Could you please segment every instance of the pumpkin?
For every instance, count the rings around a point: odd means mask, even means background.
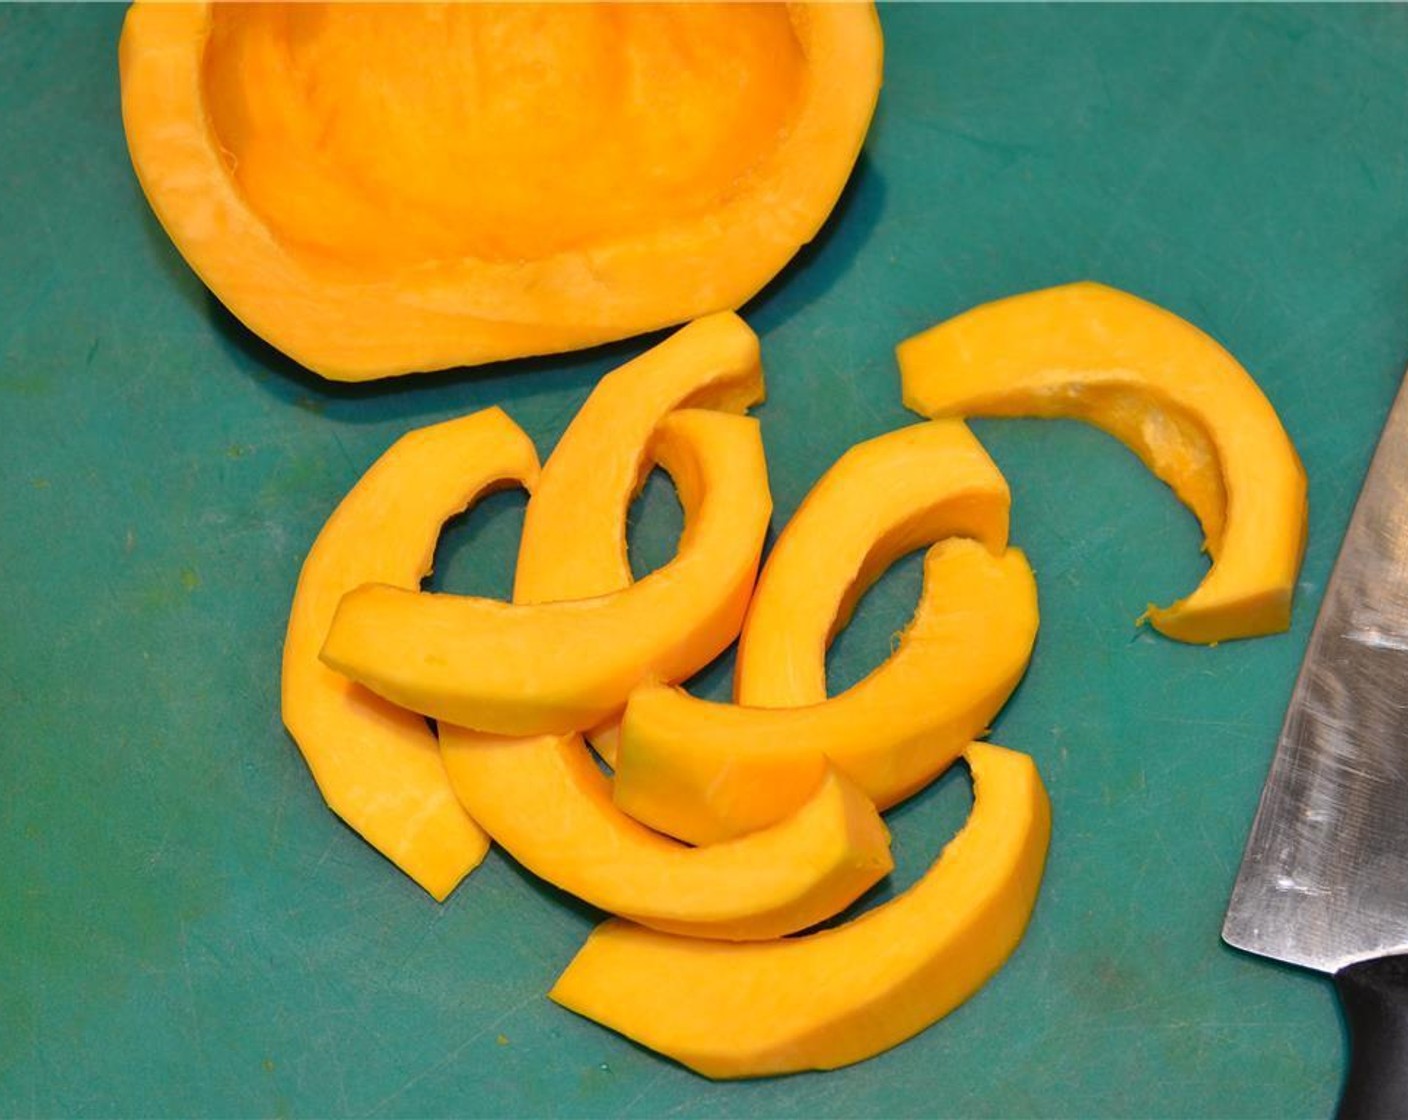
[[[671,410],[694,406],[741,413],[764,399],[765,389],[757,336],[736,314],[725,312],[694,321],[651,349],[600,378],[552,450],[526,509],[515,574],[514,601],[536,603],[596,596],[621,589],[633,581],[625,540],[628,507],[654,465],[649,453],[655,429]],[[588,732],[587,739],[608,758],[613,756],[617,725],[614,719]],[[680,679],[704,667],[702,663],[680,666]]]
[[[1159,632],[1185,642],[1210,643],[1283,631],[1289,626],[1293,593],[1307,538],[1307,484],[1303,466],[1271,403],[1242,365],[1211,337],[1178,316],[1127,293],[1095,283],[1079,283],[1016,296],[979,306],[902,343],[898,348],[905,405],[924,416],[1028,416],[1076,418],[1094,424],[1124,442],[1198,516],[1213,565],[1195,591],[1168,607],[1150,607],[1146,617]]]
[[[961,421],[931,421],[892,431],[851,446],[817,481],[780,534],[763,567],[739,641],[733,695],[738,704],[763,707],[788,707],[818,702],[826,697],[825,650],[847,623],[857,602],[878,577],[904,554],[948,537],[972,537],[997,556],[1007,548],[1010,499],[1008,484],[981,444]]]
[[[728,843],[694,848],[666,839],[626,816],[612,804],[610,785],[579,736],[495,737],[441,724],[441,748],[452,785],[471,814],[508,853],[535,874],[594,906],[663,930],[710,938],[753,940],[782,936],[832,917],[891,870],[888,830],[866,795],[837,771],[830,771],[796,813],[773,826]]]
[[[865,795],[840,774],[831,773],[792,818],[733,843],[700,850],[663,838],[622,813],[611,801],[610,788],[580,736],[495,737],[441,722],[441,753],[454,790],[471,814],[523,867],[592,905],[662,929],[716,938],[748,939],[778,936],[814,924],[839,911],[891,868],[886,827]],[[736,315],[725,313],[697,321],[601,379],[564,432],[542,470],[527,507],[515,581],[515,602],[540,603],[612,593],[632,583],[625,531],[629,502],[654,460],[654,432],[671,412],[685,405],[742,411],[763,397],[757,338]]]
[[[675,679],[722,652],[737,636],[755,580],[772,506],[758,421],[713,410],[688,409],[671,413],[655,430],[650,453],[672,475],[685,513],[685,527],[675,559],[621,591],[595,597],[538,604],[511,604],[476,597],[419,592],[382,584],[362,585],[342,597],[320,654],[326,664],[403,707],[465,727],[507,735],[563,734],[597,725],[621,709],[631,689],[648,679]]]
[[[391,446],[346,495],[317,537],[303,564],[293,599],[283,654],[281,688],[282,715],[328,804],[342,819],[440,901],[484,858],[489,840],[457,801],[441,762],[435,737],[423,718],[392,704],[323,665],[318,654],[343,593],[369,580],[415,589],[430,570],[442,523],[494,489],[511,485],[533,488],[539,463],[531,440],[498,408],[412,431]]]
[[[882,39],[873,4],[409,4],[405,5],[137,3],[126,18],[119,51],[123,117],[133,165],[152,208],[176,247],[215,295],[257,335],[329,379],[356,380],[575,349],[738,307],[764,286],[824,224],[857,160],[882,80]]]
[[[828,760],[856,782],[883,810],[919,790],[951,764],[1001,707],[1024,673],[1037,631],[1036,585],[1024,556],[1014,548],[995,558],[977,542],[952,537],[933,546],[925,558],[924,587],[918,608],[893,654],[858,685],[820,702],[789,708],[762,708],[704,701],[677,688],[646,684],[631,693],[621,725],[614,793],[617,806],[647,825],[693,843],[713,843],[769,824],[796,808],[821,779]]]
[[[780,534],[762,570],[740,638],[733,705],[708,704],[675,689],[648,687],[633,693],[627,708],[629,746],[615,754],[617,804],[653,827],[695,843],[709,843],[763,826],[795,810],[821,776],[828,757],[885,807],[919,787],[945,767],[1000,707],[1026,665],[1038,625],[1034,584],[1020,554],[1005,555],[1010,497],[1006,481],[978,441],[961,421],[932,421],[883,434],[849,448],[817,481]],[[928,557],[922,601],[893,658],[853,688],[827,701],[824,652],[865,590],[899,555],[932,542],[969,537]]]
[[[868,1058],[917,1034],[968,999],[1005,962],[1020,941],[1038,894],[1050,832],[1050,807],[1036,768],[1028,756],[989,744],[974,743],[966,751],[975,789],[970,819],[921,879],[903,894],[845,924],[810,935],[765,942],[733,944],[674,936],[615,919],[598,926],[549,992],[554,1001],[712,1078],[738,1078],[833,1068]]]

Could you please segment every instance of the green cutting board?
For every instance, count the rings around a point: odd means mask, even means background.
[[[157,227],[129,169],[119,115],[116,55],[120,7],[0,7],[0,1050],[0,1115],[541,1116],[1326,1115],[1344,1067],[1344,1033],[1325,980],[1235,953],[1218,941],[1222,914],[1308,629],[1369,454],[1408,353],[1408,15],[1401,7],[886,7],[886,85],[864,158],[825,232],[744,314],[761,336],[770,392],[762,417],[780,526],[816,478],[847,445],[905,423],[892,347],[910,334],[986,299],[1083,277],[1155,300],[1208,330],[1252,370],[1282,415],[1311,476],[1311,537],[1290,634],[1207,649],[1177,645],[1135,625],[1144,604],[1185,594],[1205,570],[1193,517],[1115,441],[1074,423],[984,422],[975,426],[1014,487],[1013,534],[1039,575],[1044,623],[1029,676],[994,726],[994,739],[1036,757],[1056,815],[1048,872],[1029,935],[1005,969],[971,1002],[914,1041],[845,1071],[715,1085],[551,1004],[544,994],[597,918],[495,853],[443,906],[432,902],[327,812],[279,719],[277,681],[283,625],[301,559],[328,512],[378,453],[410,427],[501,404],[547,452],[599,375],[652,343],[643,338],[580,354],[354,388],[323,384],[251,336],[204,290]],[[523,502],[504,494],[449,531],[436,586],[504,594]],[[910,559],[884,578],[830,658],[833,684],[846,684],[879,660],[916,600],[920,568]],[[964,819],[970,791],[958,772],[892,815],[899,868],[886,894],[910,883]],[[651,484],[631,529],[639,566],[668,556],[680,516],[667,486]],[[727,664],[706,673],[701,690],[722,696]]]

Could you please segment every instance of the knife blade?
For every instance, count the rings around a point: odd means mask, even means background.
[[[1332,571],[1291,698],[1224,922],[1223,939],[1236,948],[1333,975],[1350,1032],[1350,1060],[1337,1111],[1340,1118],[1408,1116],[1408,381],[1407,377],[1396,395]]]

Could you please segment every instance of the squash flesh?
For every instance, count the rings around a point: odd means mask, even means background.
[[[328,91],[354,81],[351,61],[318,64],[316,89],[287,98],[240,91],[236,80],[246,55],[270,89],[295,86],[312,71],[263,57],[288,38],[262,30],[287,16],[221,12],[215,53],[206,60],[218,12],[210,4],[138,2],[128,12],[119,49],[123,118],[134,169],[156,216],[183,257],[232,313],[269,343],[324,377],[359,380],[577,349],[739,307],[764,286],[819,229],[835,204],[857,158],[878,96],[882,58],[880,26],[872,3],[844,3],[705,12],[715,31],[678,42],[665,25],[693,17],[680,5],[630,16],[609,5],[602,18],[629,20],[648,52],[666,50],[665,61],[639,82],[676,91],[658,102],[671,110],[698,95],[677,121],[641,122],[578,151],[572,160],[537,170],[522,197],[552,193],[550,212],[576,213],[560,232],[528,207],[519,233],[483,220],[471,236],[425,226],[438,207],[455,209],[461,184],[444,176],[489,135],[455,135],[448,147],[415,141],[418,128],[434,135],[460,116],[431,77],[455,68],[438,39],[404,66],[411,36],[390,46],[426,111],[400,115],[394,77],[387,73],[384,103],[365,90],[347,103],[371,101],[378,142],[392,141],[418,158],[392,170],[422,196],[380,200],[375,186],[328,186],[338,161],[371,161],[366,175],[385,186],[388,175],[376,156],[355,150],[359,126]],[[654,199],[650,222],[592,237],[592,222],[628,222],[605,195],[643,199],[635,187],[614,190],[626,169],[643,183],[679,175],[675,162],[711,194],[706,208],[675,210],[669,198]],[[799,81],[786,76],[792,69],[710,57],[693,67],[675,65],[690,44],[713,51],[734,40],[723,24],[737,16],[762,45],[778,43],[784,14],[805,66]],[[570,137],[573,101],[582,96],[585,109],[611,102],[612,73],[602,72],[554,108],[566,123],[559,133],[535,116],[494,133],[509,145],[509,163],[524,162],[536,135]],[[740,103],[761,90],[758,123],[780,122],[765,153],[751,140],[734,153],[715,140],[696,148],[695,135],[720,136],[736,126],[747,135],[751,110]],[[491,25],[498,19],[591,21],[573,5],[553,4],[498,15],[480,10],[446,17]],[[486,240],[486,253],[522,252],[562,236],[580,243],[541,255],[478,256],[426,245],[430,235]],[[286,154],[299,189],[274,174],[280,157],[252,133],[256,117],[293,145],[302,136],[315,146]],[[358,24],[381,19],[390,9],[360,15],[356,5],[329,5],[317,19]],[[588,32],[582,46],[589,54],[599,46],[630,71],[631,48]],[[354,69],[378,72],[377,46],[348,34],[350,49],[373,51]],[[516,97],[504,94],[490,115],[512,116]],[[469,178],[491,189],[493,159]],[[523,207],[515,187],[499,191],[503,207]],[[667,140],[676,129],[692,129],[689,143],[670,148]],[[546,39],[565,52],[574,36],[554,33]],[[625,97],[624,105],[653,105],[653,94]],[[747,173],[721,178],[708,169],[715,164]],[[591,188],[579,203],[568,199],[579,181]],[[612,150],[630,136],[644,151]],[[505,57],[524,57],[532,41],[517,44]],[[598,183],[596,165],[617,169]],[[246,152],[243,184],[236,149]]]
[[[1193,593],[1166,608],[1149,607],[1148,619],[1161,633],[1184,642],[1209,643],[1282,631],[1289,626],[1293,592],[1306,542],[1307,492],[1304,468],[1273,408],[1246,370],[1213,339],[1180,318],[1133,296],[1098,284],[1082,283],[1025,294],[975,308],[902,343],[898,349],[906,405],[925,416],[1065,416],[1090,421],[1124,442],[1189,506],[1201,522],[1212,567]]]
[[[693,843],[714,843],[765,826],[794,810],[820,780],[828,761],[857,783],[883,810],[919,790],[951,764],[1005,702],[1025,671],[1037,630],[1036,590],[1030,567],[1017,549],[995,558],[977,542],[954,537],[934,545],[927,555],[921,602],[895,653],[855,687],[820,702],[792,708],[758,708],[700,700],[675,687],[643,686],[631,694],[622,722],[615,777],[615,801],[624,811],[652,827]]]
[[[757,337],[736,314],[723,313],[694,321],[636,359],[605,375],[595,386],[549,455],[526,509],[515,574],[513,598],[517,603],[540,603],[597,596],[619,590],[633,582],[625,538],[629,504],[644,481],[653,462],[653,433],[671,411],[688,407],[742,413],[765,397]]]
[[[402,706],[458,725],[505,735],[563,734],[598,725],[619,711],[631,689],[650,679],[672,679],[721,652],[737,635],[755,579],[771,507],[759,427],[752,418],[701,410],[684,410],[670,415],[656,430],[654,454],[667,464],[686,509],[686,526],[676,558],[641,581],[613,594],[542,604],[510,604],[467,596],[435,595],[380,585],[363,585],[341,600],[321,653],[325,663]]]
[[[861,596],[888,567],[908,551],[951,536],[972,537],[998,556],[1007,545],[1010,492],[998,468],[961,421],[930,421],[891,432],[851,447],[816,483],[782,531],[762,568],[739,642],[734,687],[735,702],[751,707],[786,707],[818,703],[826,698],[825,650],[845,625]]]
[[[549,993],[553,1000],[711,1078],[737,1078],[834,1068],[868,1058],[917,1034],[969,998],[1003,963],[1019,943],[1037,896],[1050,834],[1050,808],[1037,771],[1027,756],[992,745],[975,743],[966,751],[974,782],[974,805],[968,822],[919,881],[902,895],[839,927],[796,938],[741,946],[673,936],[613,919],[596,928]]]
[[[213,132],[246,201],[284,244],[341,266],[394,270],[465,257],[502,262],[543,258],[697,219],[754,173],[795,119],[805,77],[805,59],[786,7],[773,5],[468,4],[433,5],[216,4],[204,57],[204,93]]]
[[[283,655],[281,685],[283,718],[331,809],[440,901],[484,858],[488,838],[462,809],[447,779],[434,736],[422,718],[388,702],[323,665],[317,656],[341,595],[369,579],[414,588],[429,571],[442,522],[493,489],[507,485],[533,486],[538,463],[531,440],[498,408],[417,430],[401,438],[367,471],[330,517],[305,559],[293,600]]]
[[[458,798],[493,838],[530,871],[598,907],[659,928],[716,938],[747,939],[774,937],[817,923],[844,907],[891,868],[887,829],[866,796],[839,774],[831,773],[792,818],[730,845],[697,850],[666,839],[620,812],[579,735],[507,739],[441,723],[441,753]],[[674,444],[653,439],[668,413],[685,404],[742,410],[763,396],[756,336],[734,315],[725,314],[698,321],[600,381],[552,451],[527,508],[516,577],[515,602],[546,602],[614,592],[632,583],[624,530],[630,498],[653,459],[675,466],[687,514],[699,509],[698,479]],[[675,425],[676,441],[693,430]]]
[[[830,772],[799,811],[776,826],[726,844],[694,849],[662,837],[621,813],[612,803],[609,784],[579,737],[499,738],[442,724],[441,747],[447,771],[462,803],[494,839],[529,870],[591,904],[656,928],[703,937],[749,940],[778,937],[820,922],[842,909],[892,869],[887,830],[865,794],[836,772]]]

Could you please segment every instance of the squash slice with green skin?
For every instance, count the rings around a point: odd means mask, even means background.
[[[1050,808],[1036,768],[1027,756],[988,744],[972,744],[966,753],[975,786],[972,816],[924,876],[904,894],[836,928],[796,938],[734,945],[669,935],[615,919],[597,927],[549,993],[556,1002],[712,1078],[743,1078],[838,1067],[868,1058],[919,1033],[968,999],[1003,965],[1021,939],[1037,895],[1050,833]]]
[[[500,738],[441,724],[441,747],[447,771],[462,803],[499,844],[534,873],[593,905],[659,929],[701,937],[744,941],[778,937],[823,921],[841,910],[891,870],[888,831],[866,795],[833,769],[796,813],[772,827],[728,843],[695,849],[666,839],[625,816],[612,804],[610,785],[579,736]]]
[[[858,157],[878,96],[882,62],[881,29],[873,4],[137,4],[128,12],[119,50],[123,118],[132,161],[144,192],[176,248],[230,311],[269,343],[325,377],[356,380],[577,349],[738,307],[761,289],[824,224]]]
[[[769,824],[790,812],[814,790],[829,762],[859,785],[882,810],[915,793],[949,766],[1001,707],[1025,671],[1037,630],[1037,588],[1024,556],[1013,548],[996,558],[975,541],[952,537],[933,546],[926,555],[924,587],[916,614],[890,658],[854,687],[821,702],[794,708],[759,708],[704,701],[673,687],[646,684],[631,694],[623,719],[614,788],[615,804],[644,824],[692,843],[716,843]]]
[[[1282,631],[1289,627],[1293,593],[1305,546],[1307,518],[1306,478],[1301,462],[1272,405],[1244,368],[1215,340],[1174,314],[1123,292],[1097,284],[1081,283],[1021,295],[979,306],[902,343],[898,348],[905,405],[925,416],[1015,416],[1070,417],[1092,423],[1124,442],[1199,518],[1213,565],[1193,593],[1165,608],[1151,606],[1146,616],[1156,629],[1177,641],[1209,643]]]
[[[621,709],[629,692],[644,681],[673,679],[724,650],[737,634],[753,587],[771,508],[761,437],[755,419],[692,408],[671,414],[656,430],[652,452],[669,470],[688,514],[677,557],[645,578],[613,594],[542,604],[510,604],[476,597],[434,594],[369,583],[348,593],[340,602],[321,653],[325,663],[399,705],[457,725],[504,735],[564,734],[596,726]]]
[[[533,487],[539,466],[532,442],[500,409],[492,409],[414,431],[398,440],[354,486],[325,525],[305,560],[292,604],[282,662],[282,715],[330,808],[439,901],[483,859],[489,840],[457,801],[441,762],[435,738],[423,718],[390,703],[325,666],[317,657],[339,600],[346,591],[369,580],[415,589],[430,570],[442,523],[493,490],[509,486]]]

